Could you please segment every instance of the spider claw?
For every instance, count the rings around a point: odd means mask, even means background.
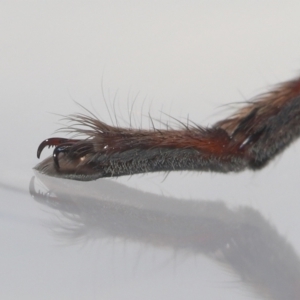
[[[69,152],[69,148],[74,144],[72,143],[68,142],[70,143],[66,143],[56,146],[53,152],[53,158],[55,166],[58,168],[60,167],[59,164],[58,157],[60,153],[65,153]]]
[[[62,144],[69,143],[74,143],[78,141],[78,140],[67,139],[63,138],[50,138],[45,140],[39,145],[39,146],[37,150],[37,158],[40,158],[40,156],[44,148],[48,146],[48,148],[52,147],[56,147]]]
[[[59,146],[57,145],[67,142],[65,141],[69,141],[68,139],[56,138],[50,138],[45,140],[39,145],[39,146],[37,150],[37,158],[40,158],[40,156],[44,148],[48,146],[48,148],[52,147],[53,146]]]
[[[53,157],[54,163],[57,168],[59,168],[58,155],[60,152],[59,148],[61,147],[56,147],[53,152]]]
[[[47,139],[43,141],[39,146],[37,150],[37,158],[40,158],[41,153],[44,148],[46,147],[49,140]]]

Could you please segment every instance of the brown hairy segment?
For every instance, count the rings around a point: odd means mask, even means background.
[[[37,154],[38,158],[45,147],[54,147],[53,155],[37,165],[35,169],[42,173],[52,176],[85,181],[101,178],[151,172],[185,170],[195,171],[232,172],[238,172],[247,169],[257,170],[263,167],[273,158],[282,151],[300,135],[300,78],[277,85],[272,91],[258,97],[227,119],[220,121],[210,128],[205,128],[195,125],[183,125],[181,130],[167,129],[162,130],[154,128],[150,130],[117,127],[108,125],[95,117],[81,114],[71,115],[68,119],[73,122],[74,126],[67,129],[76,135],[84,135],[85,139],[50,138],[42,142],[38,148]],[[82,124],[82,128],[75,127]]]

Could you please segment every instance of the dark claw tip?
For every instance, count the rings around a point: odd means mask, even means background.
[[[46,146],[50,147],[53,146],[57,146],[61,144],[67,142],[65,141],[69,141],[68,139],[58,138],[50,138],[45,140],[39,145],[39,146],[37,150],[37,158],[40,158],[41,153]]]
[[[55,148],[53,152],[53,159],[56,167],[59,168],[58,155],[61,153],[67,153],[69,152],[69,148],[73,145],[72,144],[71,142],[67,143],[66,143],[59,145],[56,147]]]
[[[44,148],[48,145],[50,146],[49,143],[49,139],[47,139],[43,141],[39,146],[37,150],[37,158],[40,158],[41,153]]]
[[[59,168],[58,155],[61,151],[60,152],[60,147],[56,147],[53,152],[53,157],[54,163],[57,168]]]

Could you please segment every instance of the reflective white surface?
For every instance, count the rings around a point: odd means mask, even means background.
[[[300,264],[299,171],[300,143],[296,142],[261,171],[227,175],[188,172],[164,174],[151,174],[81,183],[42,177],[36,178],[32,168],[37,163],[36,150],[39,143],[64,124],[56,114],[64,115],[84,111],[74,101],[93,111],[108,123],[112,124],[105,103],[105,99],[112,117],[117,116],[122,124],[149,128],[148,112],[152,117],[171,122],[169,114],[183,121],[188,117],[202,126],[207,126],[228,115],[240,105],[235,102],[245,101],[266,90],[274,84],[297,76],[300,62],[299,2],[277,3],[268,0],[258,4],[251,1],[212,2],[198,1],[187,3],[178,1],[110,2],[101,1],[84,4],[75,1],[27,2],[10,1],[0,3],[0,49],[1,149],[2,165],[0,177],[0,235],[2,239],[0,254],[0,299],[268,299],[299,299]],[[45,149],[41,158],[51,155],[51,151]]]

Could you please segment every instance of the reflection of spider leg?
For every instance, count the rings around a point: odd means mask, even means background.
[[[79,180],[91,180],[103,177],[129,175],[148,172],[181,170],[226,172],[238,172],[247,168],[255,170],[263,167],[275,156],[282,151],[300,135],[300,78],[295,80],[278,85],[274,90],[259,97],[245,106],[232,116],[215,124],[210,128],[204,128],[190,123],[177,130],[168,128],[163,130],[158,129],[148,130],[116,127],[110,126],[92,116],[78,115],[72,115],[69,119],[74,123],[74,127],[70,130],[76,134],[83,134],[89,138],[83,140],[74,140],[55,138],[44,141],[38,148],[38,157],[45,146],[56,146],[52,157],[43,161],[35,167],[38,171],[53,176]],[[77,124],[82,125],[84,129],[75,128]]]
[[[98,241],[108,241],[123,240],[127,243],[141,244],[141,249],[162,249],[171,255],[173,251],[183,254],[185,258],[200,254],[206,255],[209,260],[215,260],[223,272],[225,265],[227,271],[233,272],[244,284],[260,295],[259,299],[300,300],[299,284],[300,280],[300,262],[298,253],[285,237],[279,234],[272,224],[262,216],[260,212],[248,207],[242,207],[231,209],[221,201],[189,200],[177,199],[135,190],[112,180],[106,180],[90,183],[87,190],[85,183],[69,181],[62,181],[37,173],[37,177],[50,192],[45,194],[35,192],[34,186],[30,187],[32,198],[47,208],[47,212],[55,214],[56,218],[51,218],[54,222],[46,224],[54,236],[67,243],[74,243],[82,245]],[[204,269],[199,271],[205,273]],[[30,185],[34,183],[32,179]]]

